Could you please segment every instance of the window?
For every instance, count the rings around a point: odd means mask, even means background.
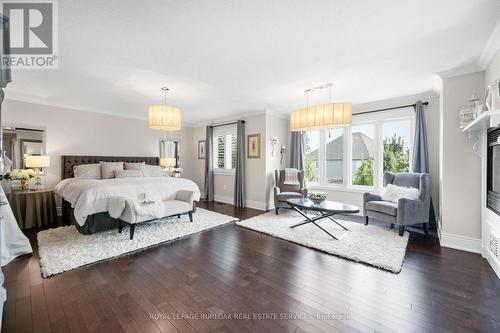
[[[233,171],[236,167],[236,155],[237,147],[236,128],[225,128],[218,130],[214,130],[214,157],[216,165],[216,171],[222,172],[227,171]]]
[[[354,116],[352,126],[343,128],[312,131],[305,132],[304,139],[304,158],[305,178],[312,186],[341,187],[352,189],[367,187],[382,189],[383,172],[408,172],[410,168],[414,121],[414,115],[413,110],[408,108],[388,113]]]
[[[351,141],[352,153],[351,157],[352,161],[351,163],[352,169],[352,185],[373,186],[374,184],[374,174],[375,142],[375,125],[371,124],[364,125],[352,126],[351,129],[352,136]]]
[[[320,131],[311,131],[305,133],[304,138],[304,159],[305,177],[307,182],[313,182],[315,183],[319,182],[320,158]]]
[[[344,129],[331,129],[326,131],[326,136],[325,140],[326,148],[325,146],[326,158],[326,180],[328,184],[344,184],[344,170],[343,166],[344,154]]]
[[[410,138],[411,125],[409,120],[383,122],[383,172],[409,172],[410,150],[409,146]]]

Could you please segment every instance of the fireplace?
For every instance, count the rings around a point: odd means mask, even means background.
[[[500,127],[493,128],[488,131],[487,136],[488,140],[487,161],[487,207],[494,211],[498,215],[500,215]]]

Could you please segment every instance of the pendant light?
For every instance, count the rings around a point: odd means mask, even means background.
[[[303,131],[321,129],[345,127],[350,126],[352,115],[352,103],[331,103],[331,89],[334,83],[328,83],[317,87],[305,90],[306,96],[306,107],[295,111],[291,113],[290,124],[290,131]],[[312,106],[308,106],[308,100],[309,92],[324,89],[329,88],[329,100],[328,104],[323,104]]]
[[[166,104],[166,95],[169,90],[166,86],[161,88],[164,93],[164,104],[158,104],[149,106],[149,111],[148,118],[149,128],[158,130],[169,131],[177,131],[181,130],[181,111],[179,108],[172,106]]]

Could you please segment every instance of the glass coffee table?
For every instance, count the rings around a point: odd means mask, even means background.
[[[319,220],[328,219],[334,222],[345,230],[349,230],[347,228],[331,217],[338,214],[355,214],[359,212],[359,208],[355,206],[347,204],[336,202],[326,200],[318,204],[307,198],[296,198],[292,199],[288,199],[287,202],[290,207],[307,219],[290,227],[293,228],[307,224],[312,223],[333,238],[337,240],[339,239],[318,224]],[[318,216],[311,218],[303,212],[308,210],[318,212]]]

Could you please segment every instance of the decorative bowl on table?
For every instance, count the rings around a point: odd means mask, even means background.
[[[315,204],[319,204],[323,202],[327,197],[327,194],[325,193],[315,192],[309,194],[309,199],[315,203]]]

